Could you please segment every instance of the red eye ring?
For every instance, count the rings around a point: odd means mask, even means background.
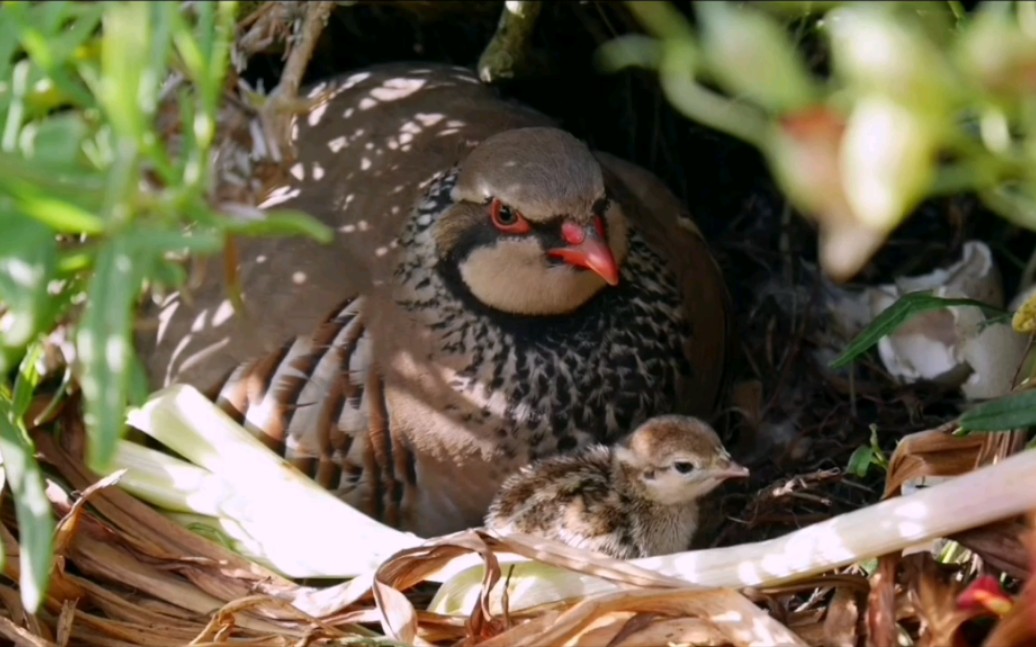
[[[521,235],[528,234],[531,230],[531,226],[527,220],[516,210],[506,206],[498,199],[493,199],[490,208],[490,215],[492,222],[497,229],[503,233],[514,235]]]

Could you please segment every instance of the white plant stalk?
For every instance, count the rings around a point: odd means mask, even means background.
[[[657,578],[659,586],[671,586],[674,577],[692,587],[719,588],[771,585],[823,572],[876,556],[895,552],[921,542],[948,535],[1036,509],[1036,451],[1027,451],[907,496],[898,497],[803,528],[785,536],[761,542],[633,560],[625,566],[637,566],[643,579]],[[515,555],[500,555],[502,562],[515,562],[513,571],[504,566],[509,575],[508,606],[513,611],[553,601],[617,590],[621,585],[596,576],[529,562]],[[457,560],[438,575],[452,574],[434,598],[428,609],[437,613],[466,614],[478,603],[483,570],[480,564],[457,571],[461,563]],[[491,606],[499,612],[503,583],[493,591]]]
[[[211,516],[218,516],[225,501],[233,497],[233,492],[225,480],[206,470],[161,452],[122,439],[118,445],[115,461],[116,469],[126,469],[118,484],[140,499],[165,510]]]
[[[128,468],[126,488],[145,499],[172,510],[212,516],[226,521],[218,523],[231,538],[280,572],[291,577],[352,577],[372,570],[395,552],[421,544],[424,539],[387,527],[342,502],[263,445],[192,386],[174,385],[156,393],[146,404],[130,413],[129,423],[194,463],[194,468],[174,458],[124,443],[115,468]]]

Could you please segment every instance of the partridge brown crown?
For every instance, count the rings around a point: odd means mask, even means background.
[[[155,386],[184,381],[204,389],[237,419],[326,487],[375,519],[428,536],[479,525],[501,481],[530,461],[618,437],[653,415],[675,412],[705,415],[713,409],[722,382],[729,313],[723,279],[695,225],[672,194],[652,174],[612,156],[591,150],[542,115],[499,98],[465,69],[434,65],[389,65],[361,71],[312,88],[317,104],[293,125],[298,157],[291,182],[272,191],[265,205],[305,211],[336,231],[332,246],[301,239],[240,240],[239,270],[245,306],[244,315],[235,314],[217,268],[190,293],[172,294],[149,307],[159,325],[137,340]]]

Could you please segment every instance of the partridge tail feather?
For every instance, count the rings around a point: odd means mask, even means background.
[[[363,297],[344,302],[322,323],[313,335],[297,337],[270,355],[240,365],[208,393],[221,408],[270,447],[322,486],[371,516],[397,526],[403,486],[395,474],[400,456],[394,456],[381,378],[373,367],[370,338],[363,317]]]

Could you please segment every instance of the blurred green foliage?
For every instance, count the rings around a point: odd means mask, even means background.
[[[330,234],[311,221],[273,214],[260,223],[246,223],[213,210],[212,155],[235,35],[236,3],[7,2],[0,4],[0,412],[0,449],[6,481],[15,497],[21,541],[21,592],[25,606],[33,612],[41,600],[51,565],[54,522],[24,418],[37,383],[42,344],[59,326],[71,325],[76,375],[84,396],[90,466],[101,473],[107,469],[123,427],[126,404],[143,400],[147,387],[132,341],[135,307],[146,288],[179,285],[185,280],[184,257],[220,253],[232,233],[311,233],[327,240]],[[159,131],[159,108],[173,111],[174,137]],[[171,84],[173,78],[184,78],[188,83]]]
[[[673,105],[692,119],[754,144],[767,158],[776,180],[799,210],[817,220],[821,230],[821,263],[836,278],[850,278],[921,200],[936,195],[974,191],[993,211],[1026,228],[1036,227],[1036,2],[984,2],[969,14],[956,2],[695,2],[694,26],[668,2],[629,2],[628,6],[649,34],[621,37],[602,48],[600,61],[611,70],[634,65],[657,70],[662,87]],[[796,34],[819,35],[808,48]]]

